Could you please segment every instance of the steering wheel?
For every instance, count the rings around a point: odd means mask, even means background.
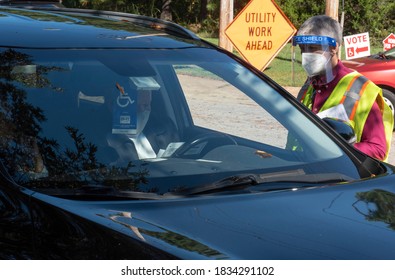
[[[199,158],[203,156],[212,150],[218,147],[226,145],[238,145],[236,141],[230,135],[223,133],[216,132],[212,132],[201,135],[197,138],[187,142],[182,145],[173,155],[173,157],[188,158]]]

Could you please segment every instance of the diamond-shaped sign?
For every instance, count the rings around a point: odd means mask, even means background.
[[[226,35],[238,51],[246,60],[257,68],[263,71],[296,32],[295,28],[274,1],[270,0],[251,0],[229,25],[225,31]]]
[[[395,34],[392,33],[384,39],[383,42],[384,48],[383,46],[384,51],[386,51],[390,49],[395,47]]]

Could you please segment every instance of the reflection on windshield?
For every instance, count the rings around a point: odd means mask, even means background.
[[[358,172],[349,159],[326,135],[273,88],[245,68],[224,56],[212,58],[213,50],[207,50],[207,56],[194,62],[190,59],[206,53],[199,49],[148,51],[72,50],[32,50],[28,51],[5,49],[0,54],[0,87],[1,91],[0,110],[1,137],[0,150],[3,165],[16,183],[55,195],[67,195],[66,190],[83,189],[84,192],[105,186],[118,191],[147,192],[161,194],[207,185],[239,174],[268,174],[302,170],[305,175],[329,173],[349,178],[359,178]]]
[[[33,157],[39,153],[37,139],[38,134],[41,128],[40,123],[46,119],[41,109],[33,106],[26,101],[27,95],[26,91],[15,85],[12,81],[18,81],[27,87],[46,87],[50,82],[41,75],[52,70],[44,67],[40,67],[33,73],[23,74],[19,64],[26,65],[31,65],[33,64],[29,56],[23,54],[12,50],[8,50],[0,54],[0,74],[2,78],[0,82],[1,96],[1,148],[1,156],[11,175],[15,176],[18,171],[30,170],[39,172],[43,170],[43,164],[42,159]],[[19,71],[14,71],[14,67],[19,67]],[[28,158],[29,151],[32,156]]]
[[[63,129],[72,144],[64,149],[56,138],[48,138],[42,135],[43,125],[47,122],[47,118],[42,108],[28,102],[28,89],[46,89],[56,96],[64,94],[65,89],[51,84],[51,80],[46,77],[52,72],[60,72],[68,70],[60,67],[48,67],[41,65],[34,65],[32,60],[28,55],[12,50],[8,50],[0,54],[0,74],[2,78],[0,82],[1,98],[1,113],[0,117],[1,129],[0,155],[7,170],[17,183],[24,184],[28,183],[32,186],[42,188],[48,187],[55,188],[78,188],[87,182],[108,185],[125,190],[138,190],[137,185],[146,182],[147,171],[143,169],[135,171],[131,162],[120,168],[107,166],[99,161],[97,157],[98,147],[91,142],[86,141],[85,135],[78,128],[71,126],[57,127],[53,129],[59,130]],[[37,91],[37,95],[45,93]]]

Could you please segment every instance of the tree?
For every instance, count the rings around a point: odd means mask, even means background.
[[[162,0],[163,4],[162,5],[161,15],[160,18],[165,20],[172,21],[172,17],[171,4],[172,0]]]
[[[125,12],[146,15],[173,21],[189,28],[196,32],[200,32],[205,31],[206,36],[218,36],[219,27],[220,5],[220,0],[179,0],[175,1],[169,0],[63,0],[63,4],[68,7],[100,9],[113,10]],[[378,45],[386,36],[395,31],[395,2],[392,0],[344,0],[345,21],[344,26],[344,36],[364,32],[369,32],[371,40]],[[297,29],[308,18],[314,15],[325,14],[326,2],[313,0],[274,0]],[[250,0],[233,0],[235,16],[243,9]],[[339,14],[343,9],[341,0]]]

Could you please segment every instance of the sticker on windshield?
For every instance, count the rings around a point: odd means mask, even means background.
[[[116,86],[119,90],[119,94],[113,104],[113,114],[112,133],[117,134],[135,134],[136,132],[137,120],[136,115],[137,117],[137,109],[136,96],[135,94],[131,95],[125,92],[123,87],[117,83]]]

